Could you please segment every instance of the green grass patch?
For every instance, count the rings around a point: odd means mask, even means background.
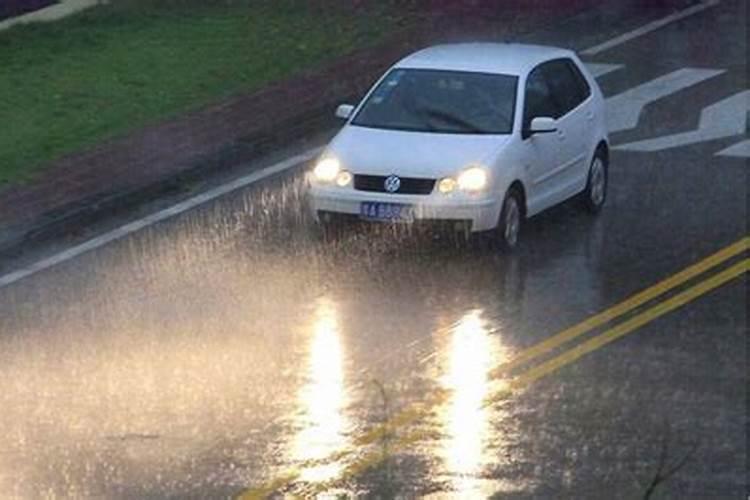
[[[28,180],[50,161],[101,141],[237,93],[250,91],[382,38],[390,24],[384,9],[370,9],[367,16],[345,7],[328,9],[298,0],[211,2],[167,2],[155,7],[156,2],[129,0],[94,8],[55,23],[18,26],[0,34],[0,184]]]

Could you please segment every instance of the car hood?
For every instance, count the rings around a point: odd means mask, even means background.
[[[350,125],[345,127],[332,141],[325,154],[338,157],[343,167],[357,174],[384,175],[396,174],[401,176],[437,178],[453,175],[469,164],[476,163],[487,164],[509,140],[509,136],[498,135],[450,134],[377,129]]]

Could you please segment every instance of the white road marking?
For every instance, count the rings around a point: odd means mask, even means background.
[[[587,56],[592,56],[598,54],[607,50],[654,31],[673,22],[680,20],[703,11],[719,4],[720,0],[707,0],[709,1],[692,6],[688,8],[647,24],[629,32],[584,50],[580,53]]]
[[[633,142],[616,146],[615,149],[622,150],[648,152],[659,151],[696,143],[740,135],[746,131],[747,123],[747,113],[750,108],[750,91],[744,91],[729,97],[707,107],[701,112],[698,128],[690,131],[668,135],[651,139]]]
[[[610,133],[633,129],[637,126],[643,108],[648,104],[723,73],[726,71],[721,70],[690,68],[683,68],[606,99],[607,125]]]
[[[594,78],[599,78],[607,74],[615,71],[620,69],[625,66],[621,64],[591,63],[585,63],[586,67],[590,71]]]
[[[725,149],[721,151],[715,155],[720,156],[739,157],[750,158],[750,139],[746,139]]]
[[[62,2],[56,3],[50,6],[15,17],[10,18],[0,22],[0,32],[18,24],[56,21],[81,11],[103,3],[101,0],[63,0]]]
[[[29,266],[9,273],[0,277],[0,288],[6,287],[39,272],[50,268],[138,231],[154,224],[168,219],[215,199],[279,173],[299,165],[311,159],[320,152],[323,148],[314,148],[299,155],[289,158],[218,187],[212,189],[140,219],[126,224],[118,228],[63,251],[41,260]]]

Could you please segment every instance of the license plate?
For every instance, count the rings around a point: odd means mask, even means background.
[[[360,216],[365,219],[372,220],[403,222],[412,222],[414,219],[414,214],[413,207],[410,205],[391,203],[375,202],[362,202],[360,205]]]

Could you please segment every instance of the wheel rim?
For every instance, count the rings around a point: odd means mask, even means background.
[[[506,243],[510,246],[515,246],[517,242],[520,228],[520,212],[515,197],[512,196],[507,199],[505,206],[504,236]]]
[[[590,187],[590,198],[592,203],[596,206],[600,205],[603,203],[605,195],[606,183],[602,159],[596,158],[592,165]]]

